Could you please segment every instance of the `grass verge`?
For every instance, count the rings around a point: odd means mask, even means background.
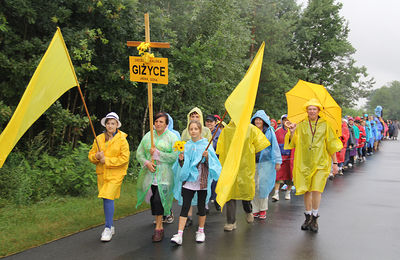
[[[104,223],[103,203],[94,193],[91,197],[67,197],[49,198],[41,202],[27,206],[8,205],[0,209],[0,242],[0,257],[5,256],[31,248],[45,243]],[[114,219],[121,218],[144,210],[148,207],[143,205],[137,209],[135,208],[136,202],[136,190],[135,183],[129,181],[125,181],[122,186],[120,199],[115,200],[115,210]]]

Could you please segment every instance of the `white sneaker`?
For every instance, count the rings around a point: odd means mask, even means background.
[[[106,242],[111,240],[113,233],[112,234],[112,230],[113,229],[109,228],[106,227],[102,233],[101,237],[101,241],[102,241]]]
[[[285,193],[285,200],[290,200],[291,198],[290,190],[287,190]]]
[[[206,233],[202,232],[197,231],[196,234],[196,242],[201,243],[203,243],[205,240],[205,234]]]
[[[348,163],[348,167],[351,168],[354,166],[350,163]]]
[[[183,239],[182,235],[177,234],[173,235],[173,236],[170,241],[173,243],[178,244],[176,245],[181,245],[183,241]]]
[[[272,201],[274,202],[279,201],[279,192],[275,192],[275,193],[272,197]]]
[[[111,226],[111,232],[113,236],[115,233],[115,227],[113,226]]]

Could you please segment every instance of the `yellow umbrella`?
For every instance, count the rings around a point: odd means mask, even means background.
[[[301,80],[299,80],[297,84],[289,91],[286,93],[286,97],[288,106],[288,120],[293,123],[299,123],[307,117],[307,113],[303,106],[311,99],[317,99],[324,108],[318,114],[327,121],[333,129],[337,136],[341,136],[341,108],[336,102],[330,95],[324,86],[308,82]]]

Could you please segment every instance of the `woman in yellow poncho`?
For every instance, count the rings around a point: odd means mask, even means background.
[[[303,106],[309,116],[297,125],[292,123],[285,137],[285,144],[284,149],[291,149],[296,148],[294,156],[293,179],[296,190],[296,195],[300,195],[304,194],[305,214],[306,219],[301,228],[303,230],[310,230],[314,232],[318,231],[317,217],[319,217],[318,210],[322,193],[326,184],[326,181],[331,171],[333,160],[333,174],[338,173],[338,168],[336,156],[336,152],[341,150],[342,146],[341,142],[335,135],[331,127],[324,118],[319,117],[319,113],[323,108],[317,99],[311,99]]]
[[[112,112],[105,116],[101,121],[101,124],[106,128],[105,132],[97,137],[97,142],[100,148],[98,152],[98,147],[95,140],[88,156],[89,160],[96,165],[96,169],[99,193],[98,197],[103,199],[103,204],[105,216],[105,228],[101,237],[101,241],[110,241],[115,231],[113,224],[114,204],[114,199],[120,198],[120,191],[122,182],[127,172],[130,154],[129,149],[129,145],[126,139],[128,135],[117,129],[121,127],[121,123],[117,114]]]

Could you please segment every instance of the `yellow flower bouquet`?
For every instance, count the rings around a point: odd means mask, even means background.
[[[176,151],[182,152],[184,151],[184,147],[186,142],[184,141],[176,141],[174,144],[173,148],[175,152]]]

